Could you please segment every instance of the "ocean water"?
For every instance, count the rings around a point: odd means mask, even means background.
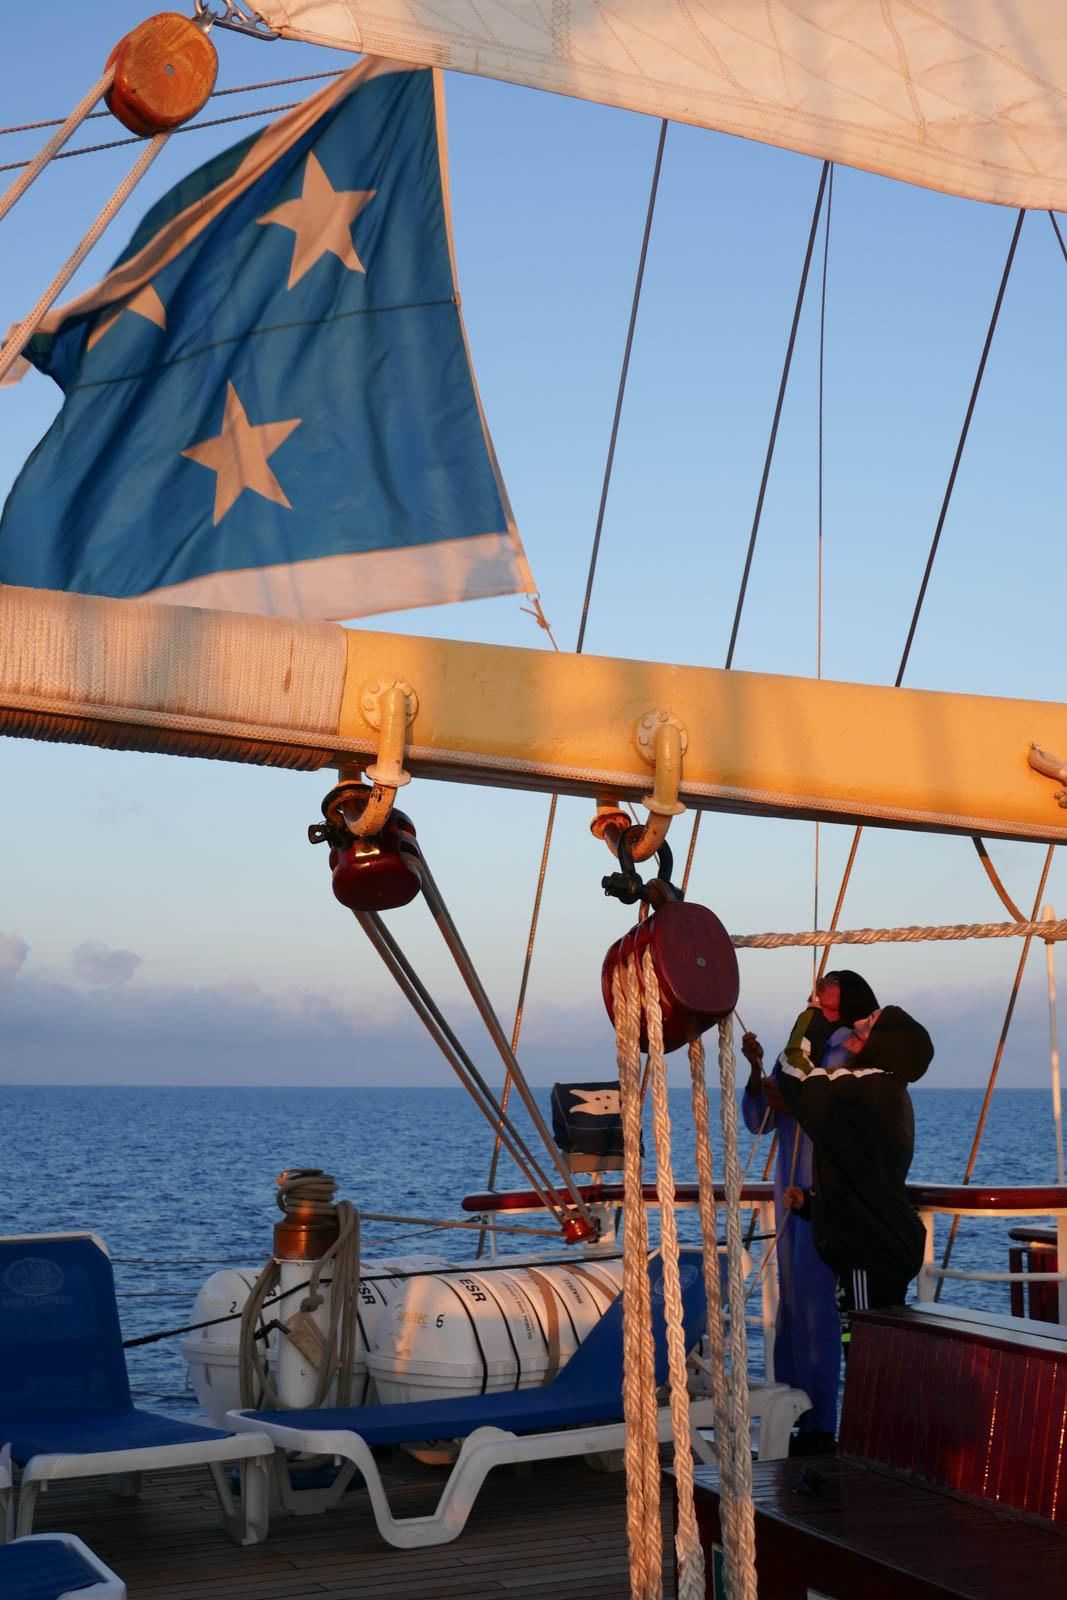
[[[364,1210],[438,1219],[461,1218],[460,1198],[485,1187],[492,1133],[461,1088],[249,1089],[0,1086],[0,1116],[8,1175],[6,1232],[93,1229],[113,1253],[125,1337],[187,1324],[198,1288],[218,1263],[260,1266],[270,1253],[276,1175],[286,1167],[317,1166],[336,1174],[342,1194]],[[1055,1180],[1055,1147],[1049,1095],[1040,1091],[998,1090],[994,1098],[974,1179],[990,1184],[1050,1183]],[[982,1098],[977,1090],[928,1090],[915,1093],[917,1137],[912,1176],[916,1181],[953,1182],[961,1179]],[[183,1416],[195,1408],[176,1337],[128,1352],[131,1382],[140,1404]],[[366,1257],[429,1250],[457,1261],[472,1256],[476,1235],[367,1223],[363,1232]],[[1006,1270],[1009,1221],[964,1219],[953,1264],[968,1269]],[[695,1177],[688,1092],[671,1091],[677,1178]],[[948,1283],[943,1298],[1008,1311],[1008,1286]],[[498,1187],[527,1187],[507,1162],[502,1163]],[[693,1218],[682,1213],[682,1234],[693,1237]],[[763,1150],[753,1160],[750,1176],[761,1176]],[[539,1241],[517,1240],[515,1248],[536,1248]],[[742,1155],[752,1142],[742,1128]],[[547,1115],[549,1094],[538,1091]]]

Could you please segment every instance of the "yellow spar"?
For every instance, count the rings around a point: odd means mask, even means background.
[[[666,713],[685,733],[680,797],[691,808],[1067,841],[1067,811],[1058,799],[1057,763],[1067,752],[1067,705],[892,688],[422,638],[305,622],[6,587],[0,590],[0,731],[14,735],[312,769],[379,757],[379,736],[372,709],[383,688],[401,679],[411,688],[403,761],[413,775],[534,790],[642,799],[652,788],[652,768],[634,740],[645,717]],[[1033,744],[1054,755],[1039,772],[1029,762]]]

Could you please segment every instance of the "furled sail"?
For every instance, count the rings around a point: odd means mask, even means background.
[[[492,0],[254,0],[268,26],[289,37],[497,78],[724,131],[961,196],[1015,206],[1067,210],[1067,7],[1045,0],[720,0]]]
[[[201,167],[158,201],[102,283],[47,317],[26,353],[65,390],[65,406],[15,483],[0,523],[0,583],[285,616],[334,619],[533,588],[481,411],[459,310],[450,235],[439,74],[389,62],[368,60],[274,124]]]

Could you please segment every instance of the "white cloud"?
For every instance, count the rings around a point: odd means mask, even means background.
[[[120,986],[127,983],[143,960],[142,956],[129,950],[110,948],[99,941],[82,942],[73,952],[72,965],[77,976],[94,987]]]
[[[12,987],[28,956],[29,946],[18,934],[0,933],[0,990]]]
[[[92,940],[79,945],[72,958],[81,983],[65,982],[34,965],[25,971],[28,943],[16,934],[0,934],[1,1035],[0,1082],[240,1085],[452,1085],[455,1077],[376,963],[356,963],[349,987],[306,986],[277,991],[239,971],[226,971],[200,985],[128,983],[141,957]],[[949,1088],[985,1082],[1007,994],[982,987],[884,993],[907,1005],[932,1031],[937,1053],[922,1088]],[[541,996],[529,1008],[518,1054],[533,1084],[615,1077],[614,1034],[597,991],[578,1006]],[[1048,1026],[1043,973],[1034,966],[1023,986],[1000,1078],[1005,1088],[1048,1084]],[[466,996],[441,994],[445,1013],[491,1083],[499,1085],[504,1070]],[[776,1049],[792,1021],[792,1011],[767,989],[754,987],[743,1006],[746,1024],[755,1027],[769,1048]],[[679,1087],[689,1081],[685,1050],[669,1058],[670,1080]],[[708,1037],[709,1081],[717,1080],[713,1033]]]

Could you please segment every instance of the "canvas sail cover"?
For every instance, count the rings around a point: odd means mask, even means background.
[[[0,583],[291,617],[337,619],[533,588],[477,396],[459,308],[450,236],[439,73],[385,61],[361,63],[295,110],[192,173],[155,205],[103,282],[47,317],[26,354],[65,391],[64,408],[19,475],[0,521]]]
[[[255,0],[255,8],[272,28],[289,37],[497,78],[731,133],[949,193],[1014,206],[1067,210],[1067,7],[1055,0],[641,0],[320,0]]]

